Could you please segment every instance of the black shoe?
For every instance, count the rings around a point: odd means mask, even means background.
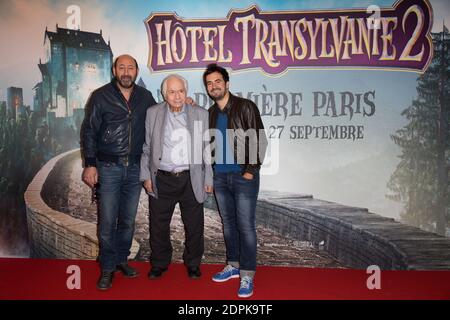
[[[122,263],[116,266],[116,271],[121,271],[125,278],[133,278],[139,276],[139,274],[137,270],[128,265],[128,263],[124,262],[126,263]]]
[[[148,272],[148,277],[151,279],[156,279],[162,276],[162,275],[166,270],[167,272],[167,267],[165,268],[156,267],[152,267],[149,273]]]
[[[102,271],[101,275],[97,283],[97,288],[100,290],[107,290],[112,287],[112,282],[114,273],[112,272],[110,272]]]
[[[201,277],[200,267],[188,267],[187,269],[189,278],[196,279]]]

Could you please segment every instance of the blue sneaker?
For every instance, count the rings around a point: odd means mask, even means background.
[[[248,276],[245,276],[241,278],[239,291],[238,292],[238,297],[242,298],[246,298],[252,296],[253,294],[253,280],[252,278]]]
[[[215,274],[212,278],[213,281],[218,282],[224,282],[232,278],[238,278],[239,276],[239,269],[234,267],[230,265],[226,265],[224,269],[220,272]]]

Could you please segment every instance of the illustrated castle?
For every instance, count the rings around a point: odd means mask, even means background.
[[[106,44],[101,32],[97,33],[61,28],[56,25],[56,32],[45,30],[44,39],[45,56],[43,60],[40,59],[38,66],[42,75],[42,81],[35,85],[34,92],[33,110],[47,120],[50,130],[56,133],[69,126],[78,131],[84,117],[84,108],[91,92],[97,88],[109,82],[111,78],[111,69],[113,56],[109,41]]]

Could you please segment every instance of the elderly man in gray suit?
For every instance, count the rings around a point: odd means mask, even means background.
[[[190,278],[197,278],[201,276],[200,265],[204,250],[204,220],[203,203],[207,197],[207,193],[211,193],[213,183],[208,128],[209,130],[208,113],[205,109],[186,104],[186,100],[188,85],[186,80],[178,75],[170,75],[162,81],[162,93],[165,101],[148,109],[146,117],[146,136],[141,159],[141,168],[140,177],[145,189],[149,195],[151,263],[152,267],[148,275],[150,279],[157,279],[167,270],[172,258],[172,247],[170,239],[170,224],[175,206],[179,202],[181,211],[181,217],[185,227],[185,246],[183,257]]]

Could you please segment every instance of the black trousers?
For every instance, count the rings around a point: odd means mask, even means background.
[[[170,224],[176,203],[180,203],[181,217],[184,225],[185,235],[185,246],[183,254],[183,259],[186,266],[191,267],[195,267],[199,266],[204,252],[204,218],[203,203],[199,203],[195,198],[192,187],[189,172],[176,176],[163,174],[158,172],[156,180],[158,191],[158,198],[150,197],[149,204],[150,213],[149,216],[150,241],[151,252],[150,261],[153,267],[165,268],[170,264],[172,257],[172,247],[170,239]]]

